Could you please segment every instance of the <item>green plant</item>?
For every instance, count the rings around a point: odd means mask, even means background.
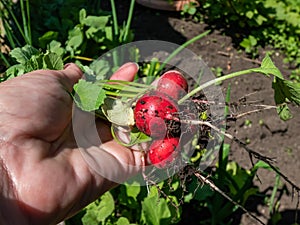
[[[233,213],[237,213],[239,208],[246,211],[245,206],[250,198],[260,195],[258,188],[252,184],[258,169],[271,169],[282,175],[279,170],[272,165],[271,160],[248,148],[246,144],[227,134],[224,129],[217,129],[208,122],[212,119],[207,111],[201,111],[199,125],[206,129],[209,138],[209,129],[217,131],[222,136],[230,137],[244,148],[251,155],[261,160],[256,162],[251,169],[245,169],[236,163],[229,160],[230,145],[223,144],[219,155],[219,162],[206,171],[199,171],[197,165],[208,156],[210,149],[202,148],[198,143],[194,143],[195,153],[191,158],[187,158],[188,165],[181,171],[168,179],[157,184],[149,179],[148,186],[141,186],[137,183],[127,183],[108,192],[85,208],[77,215],[65,222],[69,224],[171,224],[180,221],[184,204],[193,204],[202,212],[208,213],[209,217],[202,218],[201,224],[219,224],[224,221],[229,224]],[[113,125],[127,123],[129,117],[119,118],[120,112],[130,115],[131,105],[125,104],[126,100],[135,98],[149,89],[149,85],[152,80],[146,76],[145,83],[114,81],[113,84],[107,80],[119,58],[115,57],[112,65],[103,60],[86,65],[80,61],[95,58],[100,52],[130,41],[132,37],[129,30],[131,17],[130,15],[124,27],[116,26],[116,13],[114,7],[114,1],[111,1],[112,13],[98,16],[88,16],[85,9],[80,10],[78,23],[72,24],[66,42],[56,40],[55,33],[51,32],[39,39],[48,49],[41,51],[29,45],[22,47],[16,48],[10,53],[17,63],[6,71],[7,79],[37,69],[61,69],[64,63],[70,60],[76,61],[86,73],[86,80],[80,80],[73,89],[77,95],[74,100],[78,107],[110,121]],[[278,113],[282,119],[289,119],[291,115],[288,108],[290,102],[300,105],[299,85],[283,78],[280,72],[273,63],[271,59],[267,54],[259,68],[252,68],[218,77],[198,86],[180,99],[179,104],[194,96],[205,88],[231,78],[247,74],[258,73],[268,76],[272,75],[275,101],[277,105]],[[143,65],[143,72],[157,77],[171,58],[192,42],[204,36],[207,32],[197,36],[185,43],[177,49],[162,63],[158,63],[155,58]],[[130,146],[137,143],[149,141],[149,136],[132,129],[130,143],[124,143],[116,139],[121,144]],[[270,211],[274,206],[278,183],[275,183],[270,202]],[[99,48],[97,52],[87,50],[85,45],[90,42]],[[228,104],[230,97],[230,86],[225,96]],[[132,16],[133,0],[129,9]],[[113,106],[111,99],[116,100],[117,104]]]
[[[201,3],[194,14],[197,22],[203,20],[211,26],[217,29],[222,29],[222,31],[233,38],[247,53],[253,57],[258,57],[257,48],[260,46],[265,46],[270,45],[282,51],[286,55],[285,62],[292,64],[299,65],[300,61],[300,50],[299,43],[300,26],[298,21],[300,20],[300,4],[299,0],[294,1],[290,0],[281,1],[277,0],[249,1],[227,0],[208,0]]]
[[[84,8],[84,1],[70,0],[65,5],[57,1],[53,2],[26,1],[26,9],[22,1],[20,1],[20,10],[16,10],[18,5],[13,4],[11,0],[5,0],[3,3],[5,10],[0,12],[0,17],[4,21],[5,39],[7,45],[12,49],[26,45],[31,45],[36,48],[55,53],[63,57],[63,62],[79,60],[83,62],[89,62],[105,52],[122,44],[127,43],[133,40],[133,33],[130,29],[134,4],[132,0],[127,21],[124,22],[122,26],[119,26],[116,11],[113,0],[111,2],[112,12],[106,12],[99,9],[98,4],[92,2]],[[1,57],[8,68],[16,63],[13,58],[1,53]],[[46,9],[44,11],[40,10],[38,14],[30,14],[30,7]],[[86,9],[98,15],[88,15]],[[20,11],[22,16],[20,21],[18,13]],[[10,25],[11,20],[14,22],[15,26]],[[43,17],[47,20],[35,19]],[[65,14],[71,10],[71,14]],[[56,18],[52,15],[58,14]],[[57,8],[61,9],[57,13]],[[18,28],[17,32],[14,27]]]

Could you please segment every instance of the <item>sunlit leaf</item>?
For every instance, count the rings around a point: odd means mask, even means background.
[[[110,192],[107,192],[101,196],[101,198],[95,201],[89,205],[85,208],[86,212],[82,219],[83,224],[94,225],[98,225],[100,221],[101,222],[104,222],[113,212],[115,208],[114,200],[113,197]]]
[[[57,55],[57,54],[52,52],[48,52],[48,53],[44,55],[43,59],[44,63],[44,68],[47,69],[58,70],[62,70],[64,65],[63,61],[61,57],[62,56]]]
[[[144,218],[146,224],[159,225],[165,225],[170,224],[171,219],[172,219],[170,210],[166,200],[163,198],[159,198],[157,193],[156,195],[148,195],[144,200],[142,203],[142,210]]]
[[[20,48],[15,48],[10,52],[10,56],[11,56],[16,59],[17,62],[23,64],[24,64],[34,55],[38,55],[40,52],[36,49],[33,47],[29,45],[25,45],[24,47]]]
[[[87,81],[83,80],[79,80],[79,82],[78,83],[74,85],[75,96],[74,97],[76,103],[82,110],[87,111],[92,111],[96,110],[103,104],[106,97],[105,91],[102,89],[97,85]]]
[[[254,72],[261,73],[267,75],[267,76],[272,75],[278,78],[283,79],[283,77],[280,71],[274,64],[269,55],[266,55],[262,62],[261,66],[259,68],[251,69]]]

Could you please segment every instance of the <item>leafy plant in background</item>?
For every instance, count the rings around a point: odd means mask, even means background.
[[[0,17],[2,18],[5,30],[5,37],[6,43],[10,49],[20,48],[27,44],[43,51],[48,51],[57,54],[63,58],[64,63],[68,61],[74,61],[79,60],[84,63],[85,61],[90,62],[93,58],[98,57],[106,51],[133,40],[133,33],[130,28],[134,5],[134,1],[131,1],[131,5],[127,21],[124,22],[122,26],[118,25],[117,15],[113,0],[111,2],[112,12],[105,12],[101,10],[95,11],[94,5],[98,7],[97,1],[93,1],[86,6],[84,1],[69,1],[65,4],[59,1],[55,2],[31,1],[33,2],[26,1],[26,8],[21,0],[19,8],[9,0],[4,0],[3,5],[5,10],[1,11]],[[36,24],[33,23],[29,16],[30,8],[39,6],[49,10],[39,11],[41,14],[33,14],[33,18],[39,18],[34,20]],[[1,57],[7,67],[17,63],[14,58],[1,53]],[[97,15],[87,15],[86,7],[90,11],[99,13]],[[18,20],[18,10],[21,10],[22,18]],[[70,9],[75,9],[70,13],[66,14]],[[86,8],[78,8],[78,7],[84,5]],[[58,18],[52,15],[58,14]],[[42,21],[40,18],[48,18]],[[34,31],[29,27],[35,27]]]
[[[204,21],[208,23],[212,26],[218,29],[222,29],[226,34],[231,36],[241,47],[245,49],[247,53],[255,57],[257,56],[257,47],[271,45],[276,48],[282,50],[286,57],[285,62],[292,64],[295,66],[299,66],[300,62],[300,22],[300,0],[286,0],[282,1],[276,0],[251,1],[227,0],[208,0],[206,1],[199,1],[200,5],[197,9],[198,12],[194,14],[198,22],[199,21]]]
[[[237,212],[238,208],[243,208],[249,198],[261,195],[258,189],[253,183],[257,170],[262,168],[275,170],[269,164],[259,161],[249,170],[242,168],[235,162],[229,162],[230,146],[225,144],[221,149],[218,163],[205,171],[199,171],[191,166],[198,164],[205,149],[197,149],[191,159],[190,166],[186,167],[182,172],[156,185],[150,185],[149,190],[136,184],[127,183],[106,193],[75,216],[66,221],[67,224],[164,224],[178,223],[182,219],[183,207],[191,204],[201,212],[207,213],[208,217],[202,219],[202,224],[219,224],[224,221],[230,225],[232,215]],[[32,38],[32,43],[26,41],[22,35],[21,40],[28,45],[16,45],[6,59],[11,65],[7,71],[5,79],[38,69],[61,69],[66,61],[75,61],[87,70],[96,71],[95,64],[84,65],[105,51],[132,40],[133,34],[130,30],[130,24],[134,2],[132,0],[128,19],[123,26],[118,26],[117,21],[117,16],[113,0],[111,0],[112,13],[102,12],[96,16],[87,15],[87,10],[82,8],[71,15],[79,19],[74,23],[67,19],[69,15],[61,14],[67,20],[66,25],[61,28],[67,30],[65,38],[59,36],[60,32],[53,30],[46,31],[38,38]],[[273,83],[278,112],[282,119],[289,119],[291,115],[287,106],[290,101],[299,104],[299,86],[289,81],[284,79],[269,57],[264,58],[262,67],[245,70],[219,77],[199,87],[191,93],[189,97],[207,86],[216,84],[226,79],[254,72],[275,76]],[[155,75],[163,68],[164,64],[158,64],[154,58],[149,64],[143,65],[143,71],[147,74]],[[201,37],[200,35],[186,42],[169,57],[174,56],[180,50]],[[47,23],[56,25],[63,22],[54,18]],[[21,11],[30,9],[28,1],[26,1],[26,7],[21,6]],[[270,210],[272,209],[275,196],[272,193]],[[97,51],[90,51],[86,46],[94,46]],[[273,193],[276,193],[278,185],[274,185]],[[26,20],[29,14],[21,18]],[[16,25],[19,20],[13,20]],[[10,8],[5,7],[8,13]],[[205,114],[200,116],[205,119]],[[13,4],[8,6],[14,8]]]

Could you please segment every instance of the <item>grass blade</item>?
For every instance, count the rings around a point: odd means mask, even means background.
[[[25,35],[23,30],[13,11],[11,8],[11,7],[8,6],[7,1],[6,3],[4,0],[3,5],[10,15],[18,30],[25,41],[27,43],[29,43],[26,36]],[[20,2],[22,2],[21,0]],[[14,34],[13,36],[15,36]],[[15,38],[16,40],[16,37]]]
[[[129,11],[128,17],[127,20],[125,29],[125,33],[123,37],[123,42],[126,42],[127,41],[130,28],[133,15],[134,8],[135,2],[135,0],[131,0]]]

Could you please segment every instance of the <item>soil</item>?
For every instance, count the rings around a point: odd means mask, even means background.
[[[300,177],[297,173],[300,168],[300,142],[298,137],[300,129],[300,117],[299,108],[293,104],[289,106],[294,117],[286,123],[279,119],[275,109],[264,110],[256,113],[246,113],[255,109],[248,104],[275,105],[273,97],[272,80],[262,75],[252,74],[232,79],[221,84],[224,95],[229,84],[231,84],[231,104],[230,113],[234,116],[246,114],[235,121],[228,122],[227,132],[233,135],[240,140],[248,143],[248,147],[275,160],[274,165],[292,182],[300,188]],[[231,30],[224,28],[213,29],[219,27],[216,23],[213,27],[209,24],[198,23],[182,18],[179,12],[172,12],[152,9],[136,4],[131,27],[135,35],[134,41],[145,40],[159,40],[166,41],[180,45],[208,29],[212,30],[208,35],[186,47],[197,55],[201,56],[205,63],[214,71],[220,71],[225,74],[259,66],[267,52],[272,51],[271,59],[287,79],[292,70],[287,65],[283,63],[284,55],[280,52],[269,47],[259,49],[258,58],[252,59],[237,47],[234,34],[230,36]],[[300,213],[297,202],[300,198],[286,180],[282,178],[276,198],[278,202],[277,209],[282,218],[277,224],[284,225],[300,224]],[[258,173],[258,177],[255,181],[261,192],[271,196],[276,174],[272,171],[260,169]],[[230,159],[235,161],[248,170],[252,167],[251,161],[247,152],[233,141],[227,139],[224,141],[231,144],[231,152]],[[252,200],[245,206],[266,224],[272,224],[269,210],[262,200]],[[184,206],[180,225],[186,225],[199,224],[200,216],[190,208]],[[115,0],[120,23],[127,19],[129,8],[129,1]],[[241,212],[235,219],[233,224],[255,225],[259,223]],[[110,1],[101,1],[104,9],[110,9]]]
[[[291,105],[291,110],[294,116],[291,120],[284,122],[279,119],[275,109],[264,110],[258,113],[249,114],[240,118],[233,122],[229,122],[227,132],[233,135],[239,139],[248,142],[249,147],[263,155],[268,156],[277,160],[274,165],[294,183],[299,187],[300,185],[300,176],[296,173],[300,167],[300,147],[299,143],[300,119],[299,108],[295,106]],[[291,71],[287,65],[283,64],[284,55],[277,51],[268,47],[259,49],[259,57],[254,60],[248,57],[244,52],[239,50],[233,38],[223,33],[230,33],[230,31],[222,29],[223,30],[213,30],[209,35],[187,47],[201,57],[209,67],[221,70],[224,75],[229,73],[259,66],[262,59],[268,51],[272,50],[273,53],[271,57],[284,76],[288,77]],[[204,23],[197,23],[182,18],[179,12],[172,12],[155,10],[136,4],[132,25],[135,36],[135,40],[161,40],[171,42],[179,45],[208,29],[212,29],[209,25]],[[275,105],[273,97],[272,80],[261,75],[252,74],[227,81],[221,84],[224,94],[230,82],[231,86],[231,102],[236,104],[231,109],[232,115],[239,115],[244,112],[248,112],[254,108],[243,104],[244,101],[257,104],[270,105]],[[283,218],[277,223],[286,225],[295,223],[295,217],[297,214],[297,194],[293,197],[293,191],[290,185],[281,178],[280,191],[281,195],[277,196],[278,204],[278,210]],[[270,194],[275,183],[275,173],[267,170],[259,170],[258,174],[259,180],[254,181],[261,191]],[[252,165],[248,153],[237,144],[233,143],[230,139],[225,141],[231,144],[231,159],[236,161],[242,166],[250,169]],[[267,207],[257,201],[253,201],[249,207],[256,213],[259,218],[267,224],[272,224],[270,220],[270,215]],[[189,213],[190,209],[183,209],[183,219],[180,224],[199,224],[197,216]],[[129,5],[128,1],[117,1],[118,11],[120,18],[122,22],[127,16]],[[243,214],[235,224],[259,224],[257,222]],[[246,124],[250,122],[250,126]],[[190,217],[194,218],[192,221]]]

